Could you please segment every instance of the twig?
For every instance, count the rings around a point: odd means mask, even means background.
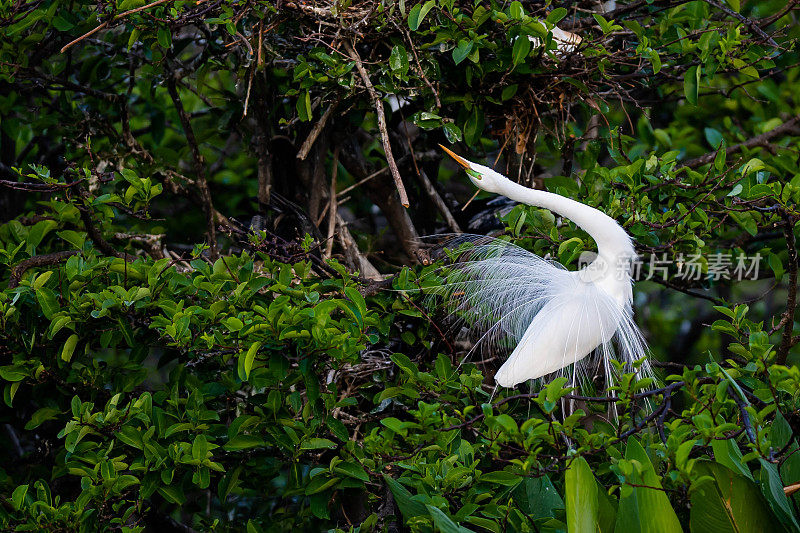
[[[408,43],[412,51],[415,61],[416,68],[420,76],[434,95],[435,103],[437,109],[441,109],[442,106],[439,94],[434,87],[425,74],[418,56],[416,48],[411,38],[409,31],[404,26],[403,28],[404,32]]]
[[[400,198],[400,202],[404,207],[408,208],[410,204],[398,169],[392,153],[389,136],[387,128],[383,104],[372,84],[360,57],[352,45],[349,41],[345,41],[344,45],[348,53],[355,62],[357,68],[371,98],[377,115],[378,126],[387,162]]]
[[[206,216],[211,258],[216,259],[218,255],[216,235],[214,208],[205,173],[205,165],[191,125],[189,117],[184,108],[179,94],[176,87],[176,81],[174,73],[169,73],[167,80],[167,88],[177,112],[192,154],[196,175],[195,182],[198,188],[202,205]]]
[[[339,240],[343,250],[347,262],[351,267],[359,270],[362,277],[372,279],[381,279],[382,277],[380,273],[360,251],[355,240],[349,231],[346,222],[342,219],[341,214],[337,212],[335,217]]]
[[[765,144],[772,139],[785,133],[789,133],[791,130],[800,126],[800,115],[796,115],[779,126],[769,131],[743,142],[731,146],[726,149],[726,155],[730,156],[745,149]],[[717,151],[715,150],[704,155],[684,162],[679,168],[686,167],[694,169],[714,161]]]
[[[728,15],[736,19],[750,29],[750,31],[757,35],[775,48],[779,48],[778,43],[762,30],[760,26],[756,22],[751,19],[746,17],[722,4],[716,0],[703,0],[708,4],[722,11]]]
[[[796,306],[796,298],[798,279],[798,258],[796,246],[796,241],[794,233],[794,218],[785,214],[784,227],[784,232],[789,259],[789,282],[786,309],[782,317],[781,322],[784,328],[780,345],[777,350],[776,363],[781,365],[785,365],[793,340],[792,336],[794,324],[794,318]]]
[[[149,4],[126,11],[115,16],[110,20],[102,23],[93,29],[70,42],[61,48],[60,53],[63,53],[75,44],[87,38],[106,27],[112,22],[131,14],[148,9],[168,1],[170,0],[157,0]]]
[[[339,193],[339,196],[342,197],[354,189],[367,182],[377,177],[381,176],[389,171],[388,167],[384,167],[360,180],[352,185],[348,186]]]
[[[337,212],[337,198],[336,187],[338,171],[340,146],[338,143],[334,149],[332,165],[330,190],[329,197],[328,229],[327,234],[326,248],[322,259],[329,259],[332,254],[336,224]]]
[[[251,67],[250,72],[248,78],[248,83],[246,91],[245,100],[244,104],[242,117],[248,116],[247,115],[249,102],[252,85],[253,80],[255,71],[255,67]]]
[[[460,226],[441,197],[424,170],[420,168],[416,161],[417,157],[414,151],[412,142],[408,130],[405,118],[402,122],[403,131],[414,168],[417,176],[425,192],[434,204],[444,219],[451,232],[458,233],[462,233]]]
[[[327,122],[338,104],[338,98],[332,102],[323,114],[319,121],[315,124],[297,154],[297,159],[304,160],[306,159],[314,143],[324,128]]]
[[[85,206],[78,205],[78,209],[88,235],[97,248],[106,255],[119,258],[126,259],[126,254],[119,252],[104,239],[101,233],[93,221],[89,211]]]
[[[792,0],[780,11],[770,16],[760,20],[759,26],[762,28],[766,27],[775,22],[784,16],[790,11],[794,9],[797,4],[800,3],[800,0]]]
[[[35,192],[54,192],[72,187],[83,182],[83,178],[69,183],[59,183],[53,184],[22,182],[17,182],[6,180],[0,180],[0,185],[16,190]]]
[[[8,286],[9,289],[13,289],[18,286],[24,273],[30,268],[35,267],[55,264],[64,261],[70,257],[79,253],[77,250],[70,250],[39,255],[26,259],[22,261],[12,268]]]

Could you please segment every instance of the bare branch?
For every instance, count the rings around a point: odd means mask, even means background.
[[[359,55],[349,41],[345,41],[344,45],[351,58],[356,62],[356,66],[371,98],[377,115],[378,126],[384,150],[388,165],[396,186],[400,199],[401,204],[408,209],[409,201],[398,169],[392,153],[389,136],[386,123],[385,114],[382,101],[373,86]]]
[[[726,149],[726,155],[730,156],[745,149],[761,146],[767,143],[771,140],[784,134],[791,134],[796,128],[800,127],[800,115],[796,115],[779,126],[769,131],[740,143],[731,146]],[[684,162],[682,166],[694,169],[713,162],[718,152],[715,150],[704,155]]]
[[[8,286],[9,289],[13,289],[18,286],[24,273],[29,269],[33,267],[43,266],[55,264],[66,260],[70,257],[79,253],[77,250],[70,250],[34,256],[22,261],[12,268]]]
[[[306,159],[312,146],[324,128],[327,122],[338,104],[338,99],[329,105],[329,106],[323,114],[319,121],[315,124],[297,154],[297,159],[304,160]]]
[[[207,182],[204,161],[192,128],[189,117],[184,108],[179,94],[176,87],[176,80],[173,73],[167,78],[167,88],[177,112],[193,157],[196,176],[195,182],[200,193],[200,197],[207,221],[207,230],[210,248],[211,259],[216,259],[219,252],[217,248],[214,207]]]

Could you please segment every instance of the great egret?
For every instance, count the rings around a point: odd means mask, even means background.
[[[615,220],[596,209],[560,195],[519,185],[490,168],[467,160],[439,145],[464,168],[475,186],[486,191],[503,195],[518,202],[548,209],[575,222],[595,240],[599,253],[590,264],[577,271],[569,271],[556,262],[547,260],[505,241],[477,236],[456,239],[473,243],[448,270],[445,283],[438,288],[451,310],[487,331],[481,341],[495,341],[508,348],[516,344],[510,356],[494,376],[500,386],[512,387],[524,381],[539,378],[574,365],[573,382],[576,374],[587,368],[588,356],[593,353],[602,359],[608,379],[613,379],[612,359],[618,359],[631,369],[634,362],[646,356],[646,349],[642,335],[632,319],[632,291],[631,264],[636,255],[630,236]],[[616,339],[617,357],[612,346],[612,339]],[[646,360],[640,370],[648,372]]]

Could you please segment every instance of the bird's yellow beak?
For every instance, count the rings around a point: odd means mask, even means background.
[[[443,145],[439,144],[440,147],[458,163],[466,169],[471,169],[468,161],[456,154],[452,151]]]

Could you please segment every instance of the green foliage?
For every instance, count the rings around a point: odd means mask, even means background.
[[[263,253],[229,255],[214,262],[200,257],[180,266],[176,261],[108,258],[80,238],[80,251],[63,262],[25,271],[18,286],[0,293],[5,364],[0,367],[7,418],[21,433],[21,456],[4,463],[1,482],[8,496],[0,518],[6,526],[21,529],[140,529],[155,517],[185,516],[195,528],[220,530],[310,528],[341,522],[348,511],[359,512],[363,530],[378,529],[385,519],[386,489],[396,506],[387,510],[414,531],[589,530],[613,531],[734,530],[797,528],[793,504],[783,493],[776,453],[786,453],[791,432],[782,414],[796,412],[800,382],[798,369],[771,364],[775,353],[746,309],[719,308],[727,318],[714,326],[738,337],[731,347],[741,359],[688,368],[666,379],[667,387],[654,390],[628,373],[612,392],[620,416],[614,424],[604,418],[608,402],[601,397],[570,414],[562,409],[573,396],[563,377],[534,394],[501,393],[493,400],[483,387],[484,376],[473,363],[456,368],[448,354],[413,359],[399,350],[375,368],[366,364],[370,356],[388,349],[407,325],[415,324],[409,344],[430,346],[417,306],[408,299],[417,275],[408,269],[395,282],[396,292],[364,298],[355,279],[335,263],[336,277],[318,278],[307,260],[290,265],[275,262]],[[62,239],[73,203],[53,200],[47,212],[57,223],[38,244],[42,250],[71,247],[74,239]],[[13,222],[0,228],[4,251],[24,254],[25,234]],[[27,448],[36,440],[47,444],[44,454]],[[364,378],[351,377],[360,364],[368,369]],[[102,222],[102,203],[94,217]]]
[[[784,2],[618,2],[618,11],[600,14],[586,1],[577,9],[548,2],[185,2],[45,2],[4,4],[0,13],[0,410],[0,529],[23,531],[391,531],[799,531],[798,500],[783,488],[800,481],[798,341],[795,326],[797,204],[800,200],[795,12]],[[636,288],[637,316],[663,369],[656,381],[625,374],[611,391],[597,391],[590,379],[577,390],[561,378],[531,389],[494,391],[490,380],[498,358],[462,361],[467,351],[447,320],[421,298],[435,265],[402,267],[415,257],[415,235],[441,230],[430,191],[467,227],[452,198],[467,201],[468,192],[430,150],[445,140],[493,157],[512,178],[540,178],[546,189],[600,208],[626,226],[643,256],[669,254],[673,278],[692,256],[700,259],[698,279],[641,281]],[[501,236],[571,267],[593,245],[580,228],[536,207],[516,206],[501,213]],[[331,205],[340,203],[362,252],[393,275],[391,290],[378,290],[355,273],[365,265],[336,236],[339,259],[322,259]],[[758,279],[740,283],[712,273],[714,254],[762,256]],[[257,201],[270,208],[270,190],[291,200],[264,231],[241,224]],[[382,169],[392,146],[413,206],[407,213],[393,209],[395,184]],[[386,116],[386,139],[369,86],[380,99],[405,104]],[[577,33],[582,43],[571,53],[559,49],[555,27]],[[301,218],[293,234],[276,235],[291,216]],[[378,210],[388,222],[358,227]]]

